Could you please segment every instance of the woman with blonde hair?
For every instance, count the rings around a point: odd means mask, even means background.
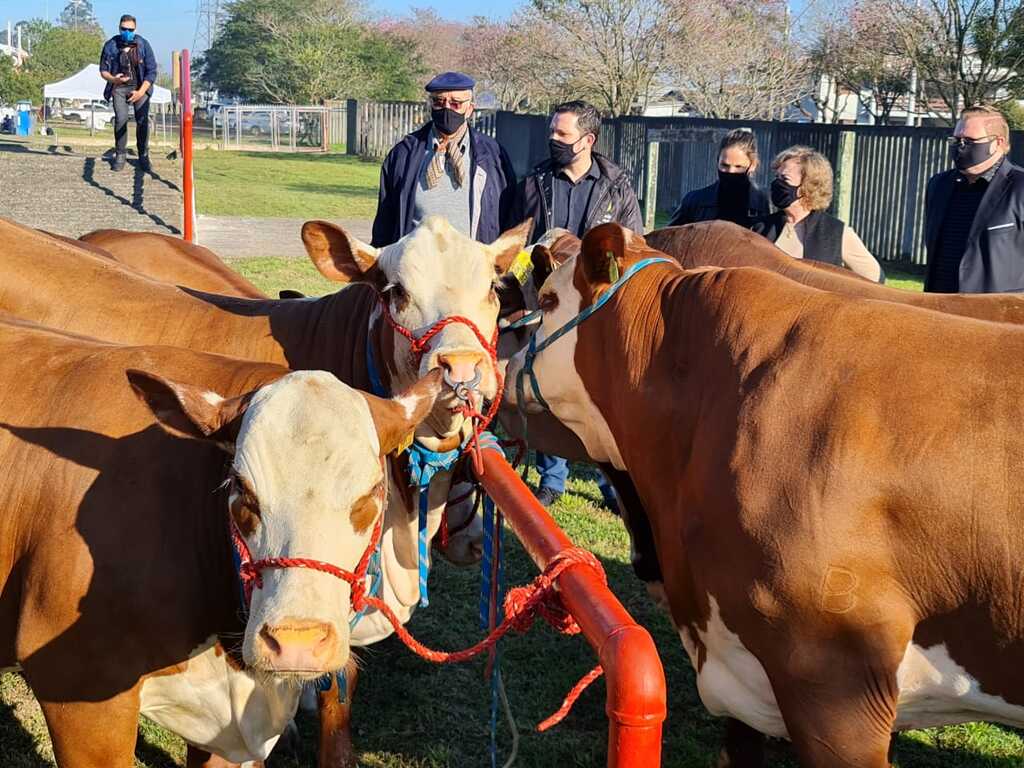
[[[771,164],[776,176],[771,185],[771,202],[779,210],[755,223],[752,228],[769,239],[790,256],[823,262],[845,267],[874,282],[884,282],[884,274],[879,264],[854,231],[842,221],[826,212],[833,198],[833,172],[829,161],[817,151],[805,146],[793,146],[779,153]]]
[[[739,128],[729,132],[721,141],[718,162],[718,179],[711,185],[688,192],[673,215],[669,226],[674,226],[717,219],[731,221],[748,229],[752,222],[768,214],[770,210],[767,194],[753,182],[753,175],[759,164],[757,145],[754,133],[749,128]]]

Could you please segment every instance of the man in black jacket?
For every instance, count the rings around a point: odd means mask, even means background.
[[[1009,131],[1005,118],[993,107],[981,105],[964,110],[949,141],[955,168],[933,176],[927,185],[925,208],[925,240],[927,252],[925,291],[943,293],[983,293],[1024,291],[1024,171],[1005,157],[1009,149]]]
[[[531,215],[534,223],[530,242],[535,242],[549,229],[562,228],[580,237],[596,225],[614,221],[638,233],[643,233],[642,217],[637,199],[625,173],[607,158],[592,151],[600,132],[601,119],[596,107],[578,100],[564,103],[555,108],[550,124],[549,157],[520,183],[516,198],[513,221],[522,221]],[[565,459],[538,453],[536,457],[540,480],[538,499],[547,507],[563,494],[569,469]],[[603,475],[599,483],[605,504],[614,511],[618,509],[614,493]]]
[[[444,216],[458,231],[482,243],[491,243],[506,229],[522,222],[508,218],[515,191],[515,175],[507,154],[495,140],[472,129],[468,122],[473,113],[473,80],[462,73],[447,72],[437,76],[426,87],[432,122],[403,138],[388,154],[382,166],[378,207],[372,230],[372,245],[382,247],[396,242],[430,215]]]
[[[129,14],[125,14],[120,18],[118,34],[106,41],[101,51],[100,66],[101,77],[107,81],[103,98],[112,101],[115,117],[115,151],[112,167],[117,172],[125,167],[127,146],[127,126],[130,108],[134,110],[136,125],[136,142],[140,168],[147,172],[151,171],[148,149],[148,139],[150,91],[157,77],[157,62],[151,46],[145,39],[136,33],[136,18]]]

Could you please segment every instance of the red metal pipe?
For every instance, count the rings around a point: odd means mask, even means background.
[[[604,668],[607,693],[606,711],[609,721],[608,768],[655,768],[660,765],[662,724],[666,716],[666,687],[663,668],[652,638],[647,631],[636,623],[596,573],[591,568],[575,567],[567,570],[557,579],[564,604],[573,614]],[[496,450],[483,450],[483,472],[479,480],[538,567],[543,570],[560,551],[572,547],[573,543],[538,502],[513,469]]]
[[[193,173],[193,114],[191,94],[190,57],[188,49],[181,51],[181,142],[183,165],[182,170],[184,207],[183,214],[183,238],[189,242],[194,242],[194,196]]]

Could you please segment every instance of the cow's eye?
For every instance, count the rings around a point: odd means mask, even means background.
[[[558,306],[558,295],[552,292],[547,292],[539,296],[538,305],[542,312],[548,313],[554,311]]]

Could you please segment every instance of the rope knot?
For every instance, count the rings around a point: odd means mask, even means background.
[[[580,633],[581,629],[575,619],[565,606],[555,584],[555,579],[565,570],[574,565],[585,565],[597,571],[603,582],[607,583],[606,576],[600,563],[592,553],[582,548],[574,547],[562,551],[551,560],[543,572],[531,584],[509,590],[504,601],[505,614],[513,629],[522,634],[529,630],[538,614],[551,626],[562,634],[573,635]]]

